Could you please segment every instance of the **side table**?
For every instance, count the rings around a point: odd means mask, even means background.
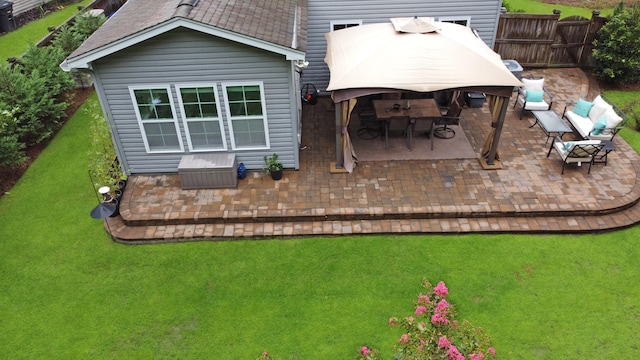
[[[608,160],[608,154],[611,152],[616,150],[616,148],[612,141],[608,140],[602,140],[601,143],[605,145],[595,157],[593,161],[594,164],[599,163],[603,163],[606,167]]]

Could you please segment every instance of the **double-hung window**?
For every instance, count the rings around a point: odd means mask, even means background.
[[[226,150],[227,148],[224,132],[224,127],[221,119],[216,84],[206,85],[176,85],[176,89],[178,93],[178,98],[189,149],[192,151]]]
[[[343,29],[362,25],[362,20],[342,20],[340,21],[330,21],[330,31],[334,31]]]
[[[142,86],[140,87],[130,87],[129,91],[135,105],[135,111],[147,152],[178,152],[183,150],[182,140],[180,134],[177,120],[174,111],[174,105],[169,86]]]
[[[463,16],[461,17],[440,17],[439,16],[438,21],[452,23],[465,26],[468,27],[470,26],[471,18],[472,17],[467,16]]]
[[[270,148],[263,85],[260,81],[259,83],[230,83],[222,84],[224,99],[229,127],[231,143],[234,149],[261,149]]]

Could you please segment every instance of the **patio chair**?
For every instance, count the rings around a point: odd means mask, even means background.
[[[549,157],[554,148],[563,161],[563,165],[561,174],[565,173],[564,172],[565,165],[569,163],[577,163],[579,167],[583,163],[589,163],[588,173],[590,173],[591,167],[599,151],[606,145],[599,140],[585,140],[564,142],[560,136],[556,136],[548,152],[547,157]]]
[[[553,97],[549,91],[546,88],[544,84],[544,78],[523,78],[521,82],[525,85],[519,88],[513,108],[515,109],[516,106],[519,102],[522,106],[520,114],[520,118],[521,120],[525,111],[540,110],[551,110],[553,102]]]
[[[434,120],[434,127],[431,134],[432,146],[433,151],[433,136],[444,139],[449,139],[455,137],[455,130],[448,126],[455,125],[459,125],[461,110],[462,112],[462,107],[458,98],[454,96],[451,104],[446,112],[443,116],[438,118]]]
[[[389,145],[389,133],[393,131],[401,131],[403,135],[407,137],[407,146],[411,151],[411,144],[410,146],[411,136],[411,123],[409,117],[403,116],[397,116],[386,120],[385,125],[385,148],[388,149]]]

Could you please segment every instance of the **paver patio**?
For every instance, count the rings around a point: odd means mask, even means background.
[[[531,113],[519,120],[519,108],[513,109],[513,94],[499,145],[502,170],[483,170],[477,159],[455,160],[401,160],[360,162],[352,174],[330,173],[330,163],[335,160],[334,111],[328,98],[321,98],[317,105],[304,107],[303,116],[303,132],[300,170],[288,170],[281,181],[273,181],[265,172],[253,171],[233,189],[182,190],[178,174],[136,175],[130,177],[120,208],[120,216],[107,219],[105,226],[115,240],[128,243],[214,239],[268,238],[274,237],[393,233],[536,232],[573,233],[611,230],[632,225],[640,221],[640,187],[636,181],[640,165],[640,157],[620,136],[614,139],[617,150],[609,154],[608,165],[596,164],[588,175],[585,167],[568,166],[561,176],[561,159],[554,153],[547,157],[546,135],[537,127],[528,127],[535,121]],[[553,110],[561,114],[566,103],[580,97],[591,98],[600,91],[589,84],[587,76],[580,69],[543,69],[525,71],[525,75],[542,75],[554,98]],[[463,130],[478,155],[490,127],[489,109],[486,105],[482,108],[465,108],[462,113]]]

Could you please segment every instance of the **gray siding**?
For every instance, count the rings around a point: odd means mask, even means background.
[[[264,88],[271,148],[257,151],[243,150],[233,151],[230,146],[230,139],[227,135],[228,151],[235,153],[238,163],[242,162],[250,169],[262,169],[264,155],[277,152],[287,168],[298,168],[298,159],[296,137],[297,116],[290,87],[291,81],[291,64],[284,57],[186,29],[178,29],[99,60],[94,64],[94,74],[98,79],[103,107],[107,109],[107,115],[115,126],[116,141],[121,144],[123,151],[123,167],[133,173],[153,173],[176,172],[182,155],[189,153],[188,145],[179,110],[174,84],[216,82],[221,104],[221,116],[228,135],[228,129],[222,94],[222,83],[238,81],[262,81]],[[150,154],[146,152],[128,88],[136,85],[170,85],[184,145],[182,153]]]
[[[19,15],[19,14],[35,8],[39,7],[41,4],[50,2],[51,1],[33,0],[13,0],[13,12],[14,16]]]
[[[407,0],[403,1],[375,0],[355,0],[350,1],[338,0],[308,0],[308,43],[306,59],[310,64],[303,74],[303,83],[313,83],[320,90],[324,92],[329,82],[329,71],[324,61],[326,50],[326,41],[323,35],[330,30],[330,22],[338,20],[361,20],[363,25],[374,23],[389,22],[389,18],[418,16],[435,17],[471,17],[470,27],[477,29],[481,37],[489,47],[493,49],[502,0]]]

